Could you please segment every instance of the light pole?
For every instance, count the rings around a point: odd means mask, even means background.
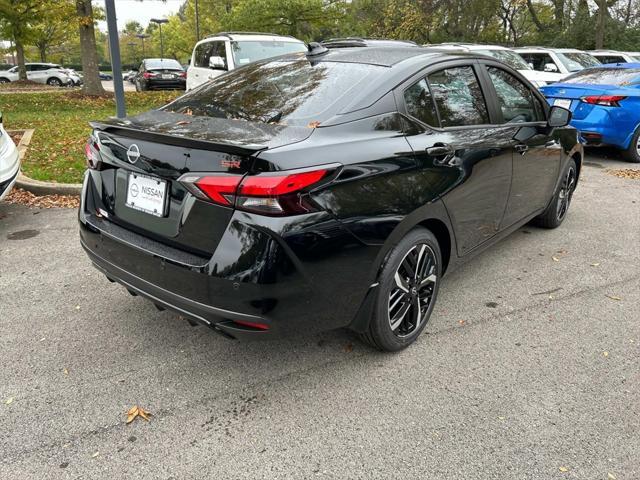
[[[149,35],[147,34],[141,33],[143,34],[136,34],[136,37],[142,40],[142,55],[144,59],[145,57],[145,39],[149,37]]]
[[[163,41],[162,28],[162,24],[168,23],[168,19],[150,19],[151,22],[158,24],[160,33],[161,49],[161,53],[160,57],[161,59],[164,57],[163,52]]]

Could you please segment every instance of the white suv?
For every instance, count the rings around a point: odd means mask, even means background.
[[[190,90],[226,72],[255,61],[294,52],[302,52],[307,50],[305,43],[293,37],[262,33],[225,32],[206,38],[195,45],[187,72],[186,90]]]
[[[2,114],[0,111],[0,200],[6,197],[11,190],[17,178],[20,168],[20,158],[16,147],[12,140],[4,129],[2,123]]]
[[[72,81],[64,68],[57,64],[43,63],[26,63],[27,77],[28,80],[53,86],[64,86],[71,85]],[[18,65],[7,71],[0,71],[0,83],[4,83],[18,80]]]
[[[537,71],[531,68],[518,53],[511,49],[503,46],[465,43],[445,43],[441,44],[429,44],[424,46],[434,48],[460,51],[467,52],[473,52],[490,56],[508,65],[520,73],[535,86],[539,88],[557,80],[554,74],[550,74],[542,71]]]
[[[542,47],[522,47],[514,49],[534,70],[553,74],[555,81],[560,81],[571,74],[589,67],[593,67],[602,64],[596,58],[582,51],[576,49],[562,48],[555,49]]]

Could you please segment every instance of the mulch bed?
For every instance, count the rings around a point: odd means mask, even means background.
[[[37,196],[30,192],[15,187],[10,194],[4,200],[10,203],[23,205],[35,208],[78,208],[80,203],[80,197],[71,195],[51,195]]]
[[[618,176],[616,177],[631,179],[640,180],[640,169],[610,169],[606,171],[611,175]]]
[[[10,132],[9,135],[10,137],[13,141],[16,146],[18,145],[23,135],[23,132]]]

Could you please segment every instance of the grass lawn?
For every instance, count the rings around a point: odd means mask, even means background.
[[[0,93],[0,109],[3,113],[5,129],[19,129],[36,128],[22,166],[24,174],[35,179],[71,183],[80,182],[85,169],[84,144],[90,132],[89,121],[103,119],[115,115],[115,101],[111,98],[93,98],[82,97],[73,92],[63,91],[48,93]],[[126,92],[127,115],[131,115],[162,106],[182,93],[178,91],[159,92]]]

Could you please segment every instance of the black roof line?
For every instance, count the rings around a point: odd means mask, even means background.
[[[297,40],[297,38],[290,35],[284,35],[275,33],[265,32],[238,31],[224,31],[222,32],[218,32],[214,34],[208,35],[205,39],[218,36],[224,36],[230,39],[232,35],[255,35],[274,36],[291,38]]]

